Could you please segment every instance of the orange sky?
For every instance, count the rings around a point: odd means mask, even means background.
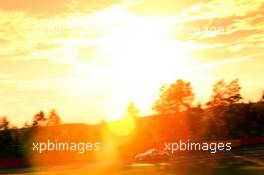
[[[206,101],[211,93],[212,85],[217,81],[223,78],[229,81],[239,77],[242,88],[242,94],[245,99],[257,100],[260,96],[263,89],[264,61],[263,55],[264,39],[264,4],[262,0],[238,0],[234,1],[214,0],[192,0],[184,2],[179,0],[135,0],[131,1],[119,0],[59,0],[55,1],[47,0],[0,0],[0,93],[1,97],[0,106],[0,115],[8,115],[13,124],[20,125],[26,121],[31,121],[33,114],[42,109],[46,111],[55,107],[65,122],[97,122],[104,118],[112,118],[122,114],[126,105],[131,101],[135,102],[143,115],[151,114],[151,106],[158,95],[158,91],[162,83],[169,83],[179,78],[191,81],[197,98],[202,102]]]

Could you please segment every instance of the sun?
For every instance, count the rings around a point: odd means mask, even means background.
[[[127,77],[141,77],[146,75],[153,80],[167,77],[170,75],[178,75],[182,73],[182,69],[188,64],[188,54],[192,43],[184,43],[171,38],[169,29],[165,24],[165,27],[154,22],[150,22],[146,24],[137,24],[136,20],[135,23],[130,26],[117,27],[108,31],[99,41],[99,51],[106,60],[106,62],[114,69],[111,71],[122,71],[122,74]]]

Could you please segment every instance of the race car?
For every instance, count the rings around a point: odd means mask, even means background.
[[[168,160],[170,158],[170,154],[167,152],[162,150],[154,149],[155,148],[151,149],[143,153],[138,154],[135,156],[135,160],[138,161],[157,161]]]

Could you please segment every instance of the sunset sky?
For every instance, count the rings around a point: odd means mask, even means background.
[[[126,105],[133,100],[143,116],[151,113],[151,107],[158,94],[160,86],[164,83],[170,83],[179,78],[192,82],[197,99],[202,102],[207,101],[212,91],[212,85],[217,81],[223,78],[228,81],[239,78],[242,89],[242,95],[246,101],[259,99],[264,86],[264,0],[191,0],[187,1],[177,0],[76,0],[0,0],[0,9],[0,116],[7,115],[13,124],[21,125],[26,121],[31,121],[33,115],[40,110],[46,111],[55,107],[62,118],[63,122],[80,122],[93,123],[105,118],[110,119],[123,114]]]

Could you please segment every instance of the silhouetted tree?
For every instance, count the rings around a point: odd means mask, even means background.
[[[0,130],[7,130],[9,128],[10,124],[6,116],[4,116],[0,118]]]
[[[135,106],[134,102],[130,102],[127,107],[126,111],[126,115],[134,117],[139,117],[139,111],[137,107]]]
[[[261,97],[259,101],[260,102],[264,102],[264,91],[263,89]]]
[[[210,100],[207,104],[208,107],[223,106],[228,106],[233,104],[239,102],[242,98],[240,94],[240,90],[241,88],[239,84],[239,80],[237,79],[234,80],[229,83],[229,84],[227,83],[223,80],[218,81],[214,86],[213,91],[214,94],[212,95]]]
[[[174,114],[181,111],[187,110],[191,105],[194,99],[194,95],[190,82],[186,82],[180,79],[168,86],[164,85],[162,87],[161,86],[159,99],[157,100],[153,106],[153,109],[159,114]]]
[[[52,109],[49,114],[48,119],[48,125],[57,125],[61,124],[61,120],[55,109]]]
[[[46,125],[46,120],[45,115],[43,111],[38,112],[40,113],[35,114],[34,118],[33,116],[33,121],[32,126],[41,126]]]
[[[240,102],[242,98],[240,94],[240,90],[241,88],[239,84],[239,80],[235,79],[229,83],[227,83],[223,80],[218,81],[213,88],[213,94],[210,100],[206,105],[210,108],[206,112],[204,117],[206,120],[207,138],[214,139],[222,139],[231,138],[234,134],[234,128],[238,127],[239,120],[243,120],[243,114],[239,113],[241,109],[240,104],[235,104]]]

